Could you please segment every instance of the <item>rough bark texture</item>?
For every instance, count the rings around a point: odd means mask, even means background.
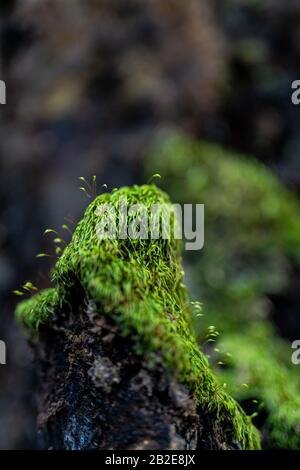
[[[57,449],[168,449],[176,450],[191,449],[224,449],[232,447],[226,441],[224,432],[213,419],[197,408],[187,389],[178,383],[166,373],[160,357],[156,354],[150,366],[146,359],[133,353],[130,338],[122,338],[118,333],[117,329],[107,317],[99,315],[94,306],[90,303],[73,310],[70,315],[64,315],[59,311],[51,327],[44,327],[41,331],[39,343],[37,347],[37,360],[40,373],[39,406],[39,425],[42,447]]]

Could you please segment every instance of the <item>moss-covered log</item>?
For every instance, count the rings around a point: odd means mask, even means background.
[[[263,449],[300,449],[300,425],[299,372],[291,360],[290,341],[284,341],[280,334],[292,340],[300,335],[297,304],[290,304],[286,296],[287,286],[299,291],[297,284],[297,274],[300,264],[300,207],[296,196],[281,184],[279,180],[264,166],[253,158],[236,154],[217,145],[195,140],[182,133],[172,131],[161,134],[147,163],[146,179],[155,171],[160,171],[162,188],[180,203],[205,203],[205,234],[207,242],[203,251],[185,253],[195,296],[201,289],[201,300],[204,304],[206,313],[196,326],[197,336],[202,342],[210,325],[215,325],[221,335],[210,351],[212,363],[220,366],[214,370],[220,383],[227,383],[227,389],[249,413],[258,415],[253,419],[261,432]],[[276,303],[281,295],[285,301]],[[280,327],[285,324],[285,331]]]
[[[36,337],[37,359],[41,377],[39,395],[40,412],[39,423],[45,446],[53,448],[76,449],[104,448],[119,449],[249,449],[259,448],[259,437],[249,418],[216,381],[203,354],[198,347],[192,327],[192,311],[184,284],[180,253],[180,243],[175,239],[100,239],[96,232],[101,216],[98,211],[99,204],[111,204],[112,210],[117,208],[121,198],[127,198],[127,206],[139,203],[146,205],[149,217],[152,204],[171,204],[166,196],[153,185],[139,187],[125,188],[101,195],[91,203],[73,235],[72,240],[55,266],[52,277],[55,287],[39,293],[31,299],[20,304],[17,309],[17,317]]]

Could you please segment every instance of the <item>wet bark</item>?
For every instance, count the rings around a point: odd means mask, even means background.
[[[157,353],[150,365],[146,358],[135,354],[132,348],[132,337],[123,338],[119,335],[117,327],[106,317],[100,315],[92,303],[81,306],[67,315],[59,311],[52,325],[42,329],[36,351],[40,385],[38,394],[39,412],[38,423],[42,448],[75,450],[88,449],[152,449],[178,450],[209,449],[226,449],[231,447],[218,423],[210,416],[197,408],[186,387],[180,384],[166,372],[162,359]]]

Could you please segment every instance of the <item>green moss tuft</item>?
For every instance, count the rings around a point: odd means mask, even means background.
[[[180,255],[180,243],[175,239],[142,240],[98,239],[96,227],[100,220],[96,210],[100,204],[110,204],[117,209],[120,199],[126,197],[128,205],[142,203],[147,206],[149,215],[151,204],[170,204],[168,196],[153,185],[125,188],[98,196],[90,205],[74,233],[71,241],[58,261],[53,271],[53,277],[60,302],[70,299],[73,291],[79,283],[88,298],[93,299],[102,313],[110,316],[119,326],[121,334],[130,337],[137,354],[144,354],[151,361],[152,353],[160,353],[168,371],[182,383],[187,385],[199,405],[208,411],[213,412],[233,441],[240,443],[245,450],[259,448],[259,436],[250,419],[216,381],[204,355],[199,349],[192,327],[192,317],[186,289],[183,283],[183,274]],[[31,305],[26,303],[18,307],[18,316],[29,326],[38,324],[42,321],[51,321],[52,299],[48,309],[41,303],[42,312],[48,312],[49,317],[40,311],[40,301],[46,299],[43,295],[33,300]]]
[[[207,319],[203,318],[202,325],[210,325],[213,320],[222,332],[232,328],[239,328],[247,322],[267,316],[268,295],[279,292],[287,285],[291,258],[300,261],[300,211],[298,201],[294,194],[287,190],[265,166],[254,159],[224,149],[218,145],[194,140],[182,134],[169,133],[163,135],[158,141],[147,162],[146,178],[158,170],[162,177],[159,184],[177,203],[205,203],[205,248],[199,253],[186,253],[186,259],[191,262],[196,296],[200,296],[206,307]]]
[[[49,320],[59,305],[59,301],[58,294],[57,290],[53,288],[43,290],[34,296],[18,304],[16,311],[16,317],[18,321],[26,327],[26,329],[34,330],[38,330],[39,326]]]

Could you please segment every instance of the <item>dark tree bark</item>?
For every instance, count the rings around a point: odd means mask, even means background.
[[[231,447],[219,425],[207,414],[197,408],[193,399],[186,388],[168,375],[158,353],[150,364],[145,357],[134,355],[131,338],[122,338],[118,333],[117,327],[106,317],[100,315],[91,303],[72,310],[70,315],[64,315],[59,311],[51,327],[42,327],[36,351],[40,379],[39,400],[39,425],[42,447],[56,449],[152,449],[192,450],[197,449],[226,449]]]

